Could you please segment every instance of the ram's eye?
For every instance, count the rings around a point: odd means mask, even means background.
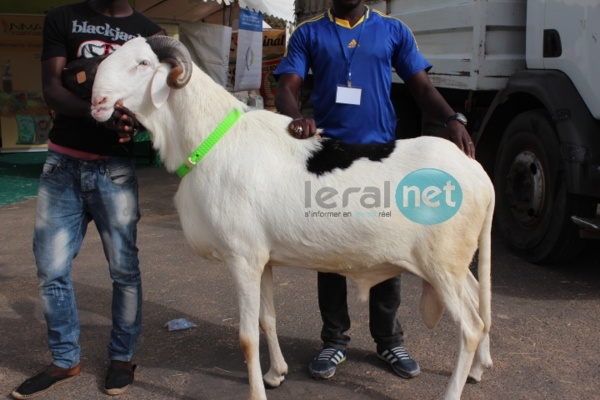
[[[145,60],[142,61],[138,64],[141,66],[146,66],[150,65],[149,61]]]

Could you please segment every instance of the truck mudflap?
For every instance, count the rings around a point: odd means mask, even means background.
[[[580,229],[579,233],[581,238],[588,239],[600,239],[600,217],[590,218],[580,217],[576,216],[572,216],[571,219]]]

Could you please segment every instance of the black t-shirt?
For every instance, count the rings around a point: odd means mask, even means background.
[[[135,10],[131,16],[117,18],[104,16],[95,12],[86,2],[62,6],[51,11],[45,16],[42,55],[42,61],[55,57],[65,57],[67,62],[84,57],[88,58],[111,53],[129,39],[139,36],[148,37],[158,33],[163,29]],[[100,155],[121,156],[133,156],[133,143],[120,144],[116,132],[109,130],[91,118],[81,118],[57,114],[49,138],[55,144],[74,149]]]

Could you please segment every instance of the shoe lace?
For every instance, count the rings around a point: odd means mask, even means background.
[[[344,358],[344,356],[341,350],[333,348],[326,348],[321,351],[317,357],[316,360],[321,361],[332,361],[336,363],[337,364],[340,360]]]
[[[397,361],[406,360],[410,360],[411,358],[407,351],[402,346],[398,346],[388,350],[384,351],[383,354],[386,358],[390,358],[390,354],[392,357],[391,362],[393,363]],[[387,352],[388,354],[385,353]]]

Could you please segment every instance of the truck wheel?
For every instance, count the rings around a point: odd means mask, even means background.
[[[549,116],[544,110],[533,110],[517,115],[510,123],[504,133],[496,160],[494,179],[496,194],[496,212],[495,219],[499,229],[511,247],[521,253],[524,258],[532,262],[543,263],[568,261],[576,257],[584,247],[585,241],[580,239],[578,227],[570,220],[571,215],[594,216],[595,206],[591,199],[567,193],[566,177],[557,134]]]

